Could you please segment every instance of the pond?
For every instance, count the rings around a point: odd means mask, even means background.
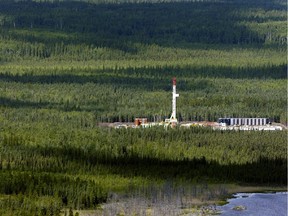
[[[268,215],[271,216],[287,216],[287,192],[280,192],[278,193],[239,193],[234,196],[234,198],[228,200],[229,203],[223,206],[217,207],[221,212],[221,216],[260,216]]]
[[[178,215],[201,216],[219,215],[226,216],[278,216],[287,216],[287,192],[269,193],[238,193],[233,196],[233,198],[227,200],[228,204],[221,206],[217,206],[217,204],[222,198],[230,195],[229,188],[231,188],[235,191],[253,191],[252,188],[239,187],[239,188],[232,185],[218,184],[209,184],[205,183],[199,184],[176,184],[172,181],[167,181],[163,184],[153,184],[135,188],[131,187],[128,191],[121,193],[110,192],[108,200],[102,207],[103,211],[103,215],[107,216],[122,215],[139,215],[162,216],[180,216]]]

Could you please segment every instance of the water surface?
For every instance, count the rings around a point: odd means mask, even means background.
[[[287,200],[288,192],[280,192],[278,193],[240,193],[236,194],[234,198],[228,200],[229,203],[223,206],[221,206],[218,208],[222,211],[221,216],[287,216]],[[234,210],[235,206],[242,206],[246,208],[240,211]]]

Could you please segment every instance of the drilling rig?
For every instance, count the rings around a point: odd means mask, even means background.
[[[172,89],[173,87],[172,94],[172,113],[170,118],[166,119],[165,118],[165,123],[171,124],[172,125],[176,125],[178,122],[176,115],[176,100],[178,96],[179,98],[179,94],[176,93],[176,79],[175,76],[172,80]]]

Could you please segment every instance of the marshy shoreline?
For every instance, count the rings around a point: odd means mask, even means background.
[[[245,194],[268,194],[282,192],[287,192],[287,186],[270,186],[226,184],[212,184],[194,185],[186,188],[186,192],[184,187],[169,188],[167,184],[159,188],[153,187],[147,190],[145,195],[139,195],[145,191],[139,191],[137,196],[136,192],[128,194],[126,193],[121,194],[111,193],[109,198],[106,203],[101,204],[96,210],[82,210],[76,211],[80,216],[121,215],[178,215],[200,216],[221,215],[221,206],[229,205],[229,200],[236,198],[238,194],[244,193]],[[194,191],[194,194],[188,194]],[[155,193],[150,195],[149,192]],[[246,209],[245,205],[242,209]],[[68,210],[64,210],[66,213]]]

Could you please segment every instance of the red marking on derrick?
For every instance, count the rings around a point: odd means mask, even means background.
[[[173,77],[172,81],[174,86],[175,84],[176,86],[176,77]]]

